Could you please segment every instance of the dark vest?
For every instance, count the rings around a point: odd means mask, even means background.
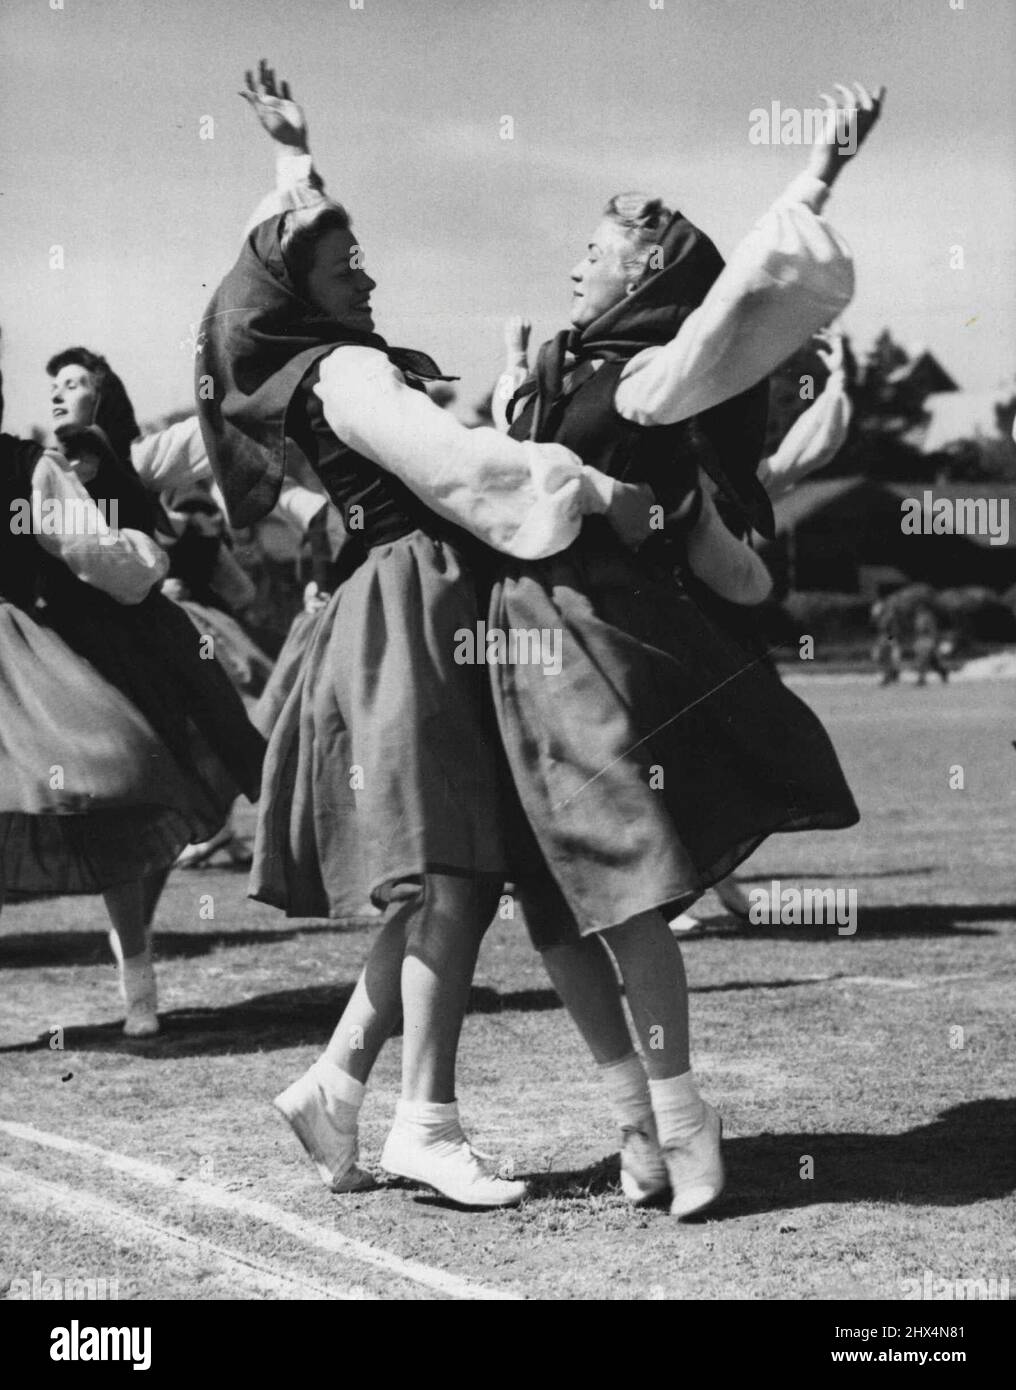
[[[35,602],[40,571],[45,555],[31,531],[16,535],[10,528],[14,515],[12,504],[31,500],[32,473],[43,451],[39,444],[0,434],[0,534],[0,597],[30,612]]]
[[[449,540],[460,548],[471,549],[481,544],[466,533],[433,513],[397,478],[338,439],[325,420],[323,406],[313,389],[318,379],[320,363],[314,363],[292,398],[286,418],[285,434],[297,446],[323,484],[329,498],[338,511],[352,540],[359,540],[368,549],[397,540],[418,529],[435,538]],[[350,511],[355,505],[363,510],[357,514]]]
[[[593,370],[581,365],[560,397],[550,405],[540,431],[541,440],[562,444],[580,457],[583,463],[622,481],[649,484],[665,516],[677,509],[698,481],[697,449],[702,447],[690,422],[664,426],[642,426],[627,420],[614,407],[614,397],[625,361],[608,362]],[[682,563],[683,538],[679,527],[665,527],[655,531],[639,550],[639,562],[669,570]],[[603,518],[593,517],[586,522],[577,544],[597,549],[621,545]],[[509,431],[513,439],[529,439],[536,397],[530,396],[512,422]]]

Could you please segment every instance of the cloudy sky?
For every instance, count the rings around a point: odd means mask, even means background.
[[[503,316],[522,311],[534,319],[537,339],[562,326],[569,298],[568,275],[607,196],[634,186],[666,197],[704,227],[727,252],[807,159],[805,149],[749,144],[750,112],[761,106],[816,106],[821,88],[853,77],[890,87],[883,124],[838,185],[828,214],[856,252],[859,291],[844,323],[862,346],[886,323],[911,346],[928,345],[963,386],[983,390],[1016,375],[1016,164],[1013,159],[1016,11],[1004,0],[824,0],[606,0],[362,0],[277,0],[3,0],[0,31],[6,62],[0,97],[0,306],[8,431],[47,420],[42,362],[55,350],[78,341],[105,353],[124,377],[143,420],[188,404],[193,360],[187,339],[215,282],[234,260],[245,218],[272,178],[271,148],[236,91],[244,69],[266,54],[308,109],[314,152],[331,191],[349,205],[374,278],[377,326],[391,341],[425,348],[461,377],[460,405],[472,406],[499,370]],[[964,269],[950,269],[951,248],[962,246]],[[514,140],[499,138],[505,115],[513,117]],[[64,269],[50,268],[53,246],[63,247]],[[201,140],[202,119],[211,116],[215,138]]]

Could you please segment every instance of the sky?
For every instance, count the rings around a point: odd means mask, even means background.
[[[1016,7],[1004,0],[647,0],[361,0],[159,0],[2,0],[0,38],[6,60],[0,96],[0,320],[8,432],[48,421],[45,359],[66,345],[81,343],[105,354],[125,380],[142,421],[188,406],[193,366],[191,333],[214,286],[236,258],[246,217],[273,180],[272,147],[237,92],[245,69],[266,55],[307,109],[315,158],[331,192],[349,207],[373,278],[377,328],[393,343],[422,348],[460,377],[458,410],[467,415],[501,369],[503,318],[521,312],[534,320],[534,345],[566,323],[569,275],[608,196],[633,187],[665,198],[704,228],[727,254],[807,160],[807,148],[750,144],[751,111],[772,104],[811,108],[832,82],[856,78],[889,87],[883,121],[836,186],[826,214],[854,250],[858,291],[842,322],[862,349],[886,324],[910,348],[930,347],[962,387],[983,391],[1016,378],[1016,95]],[[512,117],[514,139],[501,139],[504,116]]]

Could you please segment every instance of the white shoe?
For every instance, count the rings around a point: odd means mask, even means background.
[[[324,1184],[335,1194],[362,1191],[375,1186],[374,1180],[357,1166],[359,1153],[357,1129],[348,1131],[338,1129],[327,1112],[325,1096],[320,1082],[312,1068],[274,1099],[273,1104],[287,1121],[313,1162]]]
[[[405,1132],[396,1121],[387,1139],[381,1157],[381,1166],[391,1174],[420,1183],[462,1206],[492,1208],[513,1206],[520,1203],[529,1190],[524,1182],[498,1177],[492,1162],[475,1151],[461,1131],[457,1139],[426,1146]]]
[[[688,913],[683,913],[669,922],[671,931],[676,935],[686,938],[690,936],[697,936],[704,935],[705,929],[701,921]]]
[[[750,919],[751,903],[748,894],[734,876],[729,875],[714,885],[714,890],[725,908],[733,915],[746,921]]]
[[[668,1171],[658,1140],[655,1119],[650,1115],[641,1126],[627,1125],[622,1127],[622,1143],[620,1155],[621,1181],[622,1192],[628,1201],[636,1205],[646,1204],[661,1196],[669,1188],[670,1182]]]
[[[721,1151],[722,1123],[720,1116],[713,1107],[703,1102],[706,1114],[702,1127],[689,1139],[680,1144],[666,1147],[661,1151],[669,1173],[672,1193],[670,1214],[680,1218],[695,1214],[703,1210],[717,1199],[724,1189],[725,1175]]]
[[[126,959],[118,956],[120,991],[126,1007],[126,1015],[123,1031],[126,1036],[139,1038],[155,1036],[160,1030],[157,1009],[157,989],[149,941],[141,954]]]

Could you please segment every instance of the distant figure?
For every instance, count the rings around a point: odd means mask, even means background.
[[[879,685],[886,686],[899,681],[902,666],[901,617],[897,606],[889,600],[879,600],[872,606],[871,617],[876,629],[876,640],[872,656],[882,673]]]
[[[928,605],[923,604],[915,610],[913,618],[913,652],[918,686],[926,685],[928,671],[934,671],[939,675],[943,683],[947,682],[949,673],[939,654],[939,624],[934,610]]]

